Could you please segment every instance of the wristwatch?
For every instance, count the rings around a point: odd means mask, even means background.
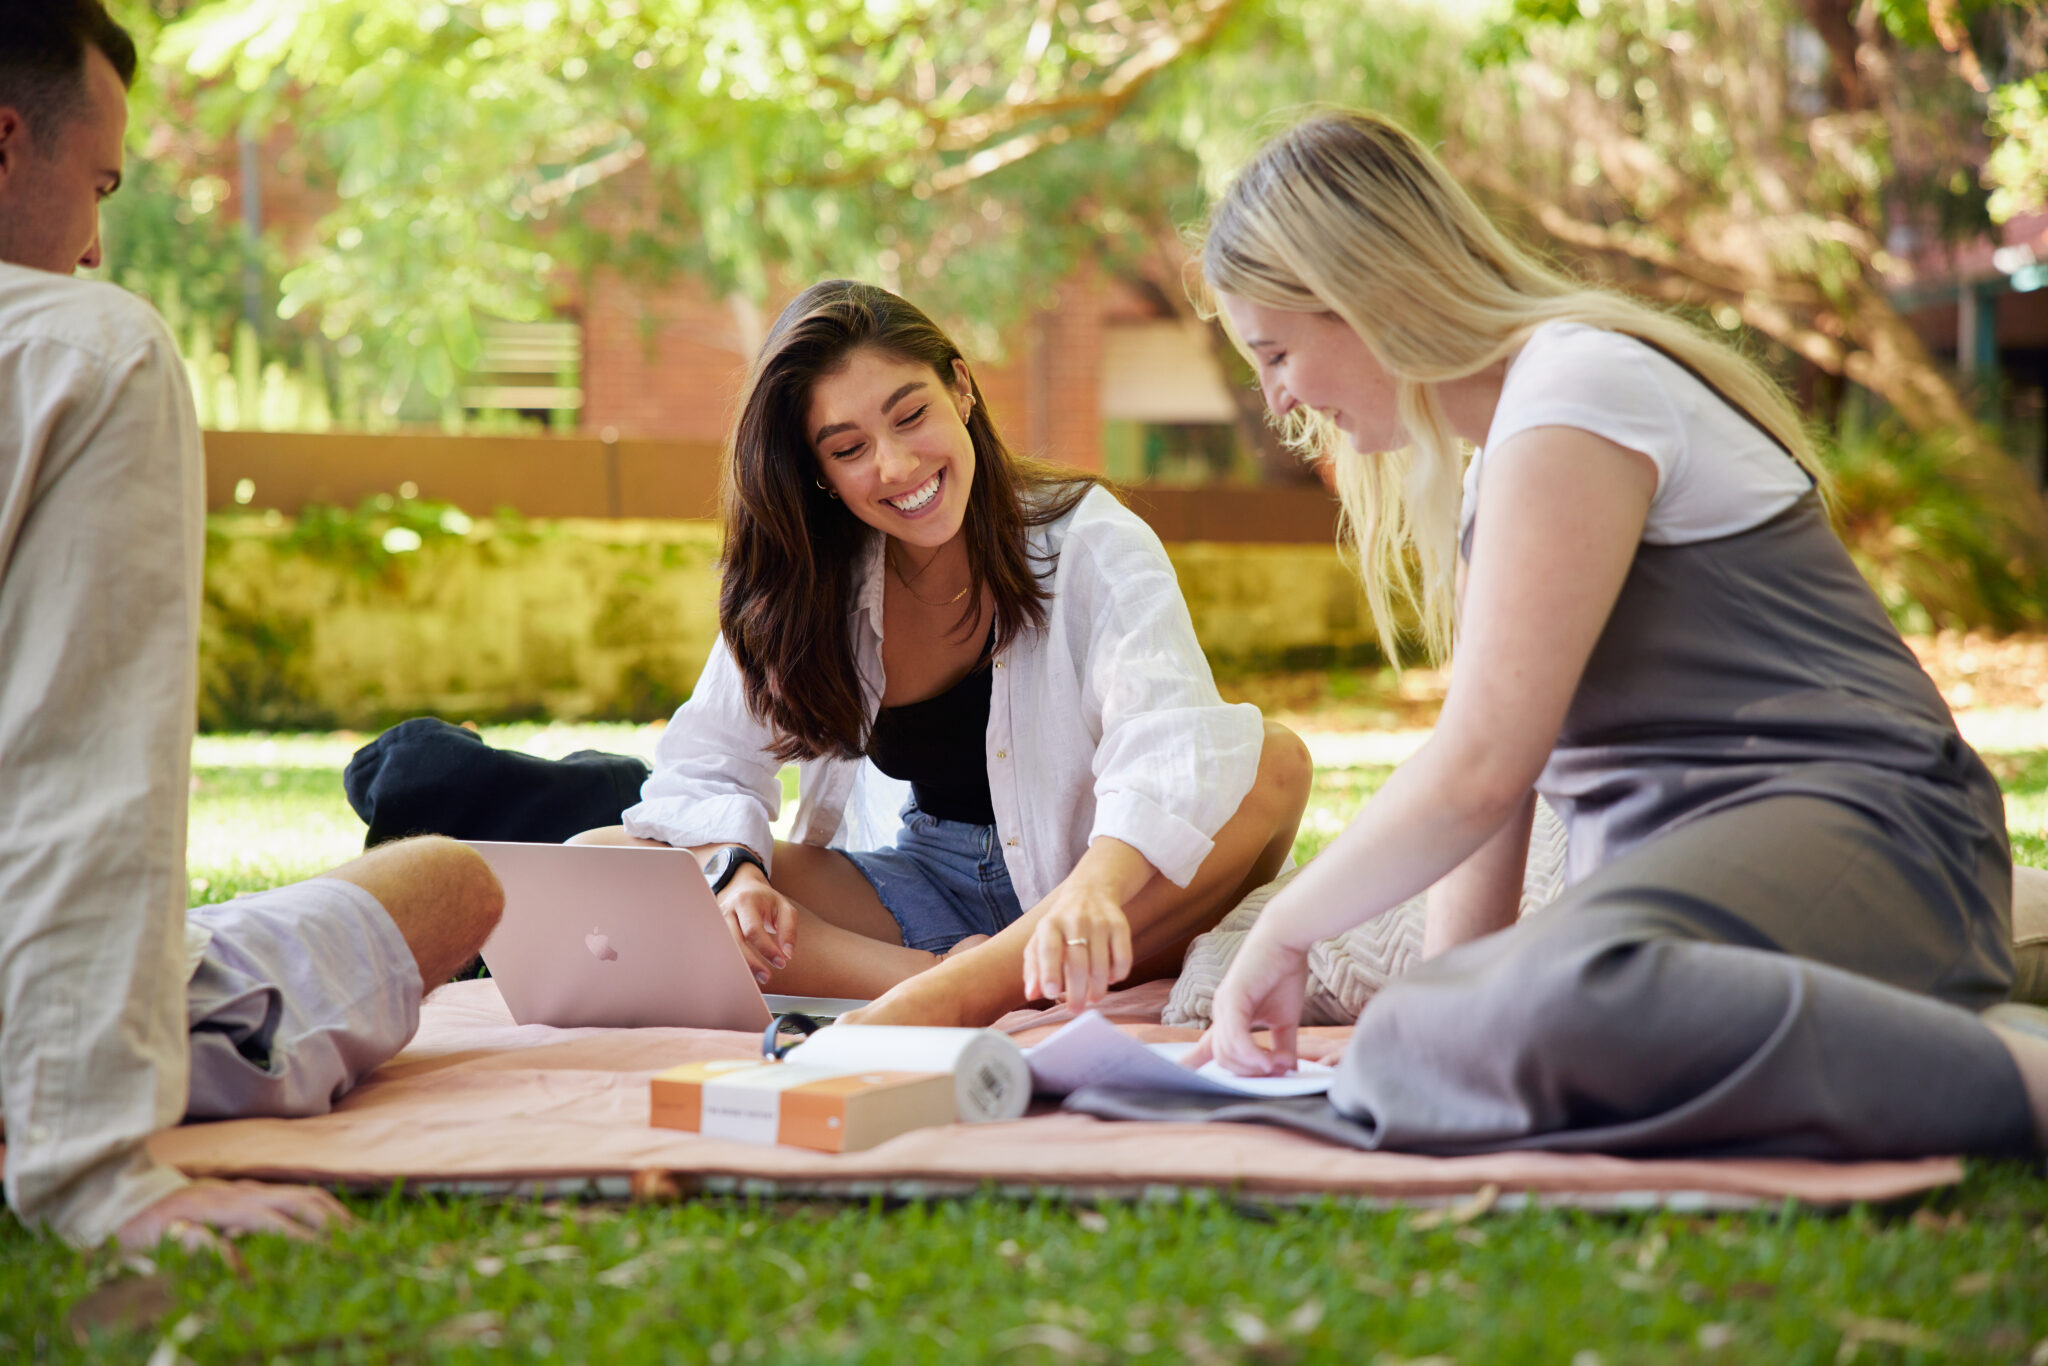
[[[722,891],[735,877],[742,866],[752,865],[767,875],[766,865],[759,856],[743,846],[729,845],[719,848],[702,868],[714,895]]]

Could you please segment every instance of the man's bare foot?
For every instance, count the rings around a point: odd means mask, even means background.
[[[305,1241],[330,1224],[347,1225],[351,1216],[333,1195],[321,1188],[250,1181],[198,1180],[169,1194],[130,1219],[117,1230],[118,1241],[128,1251],[149,1251],[168,1237],[190,1250],[218,1246],[220,1237],[272,1231]]]

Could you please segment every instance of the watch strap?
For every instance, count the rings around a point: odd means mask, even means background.
[[[767,871],[764,862],[749,849],[738,845],[727,845],[714,855],[709,866],[716,871],[712,874],[711,889],[714,895],[724,890],[737,874],[741,867],[751,865],[761,870],[765,876]]]

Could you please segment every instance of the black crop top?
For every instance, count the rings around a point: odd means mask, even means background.
[[[877,711],[866,754],[885,775],[910,782],[917,807],[926,814],[940,819],[982,825],[994,824],[985,750],[993,674],[988,658],[993,629],[975,668],[949,690],[924,700]]]

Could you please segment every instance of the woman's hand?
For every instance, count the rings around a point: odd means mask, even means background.
[[[768,985],[772,970],[782,970],[792,956],[799,914],[797,904],[774,889],[756,866],[743,866],[716,899],[730,931],[759,984]]]
[[[1133,966],[1131,926],[1119,903],[1108,888],[1069,877],[1041,905],[1046,909],[1023,956],[1024,995],[1027,1000],[1048,999],[1064,1003],[1078,1011],[1089,1007],[1107,996],[1110,986],[1128,976]]]
[[[1243,1076],[1283,1075],[1296,1069],[1296,1038],[1305,996],[1307,953],[1282,943],[1277,934],[1262,935],[1255,929],[1243,942],[1214,997],[1211,1027],[1182,1062],[1196,1068],[1213,1058],[1229,1070]],[[1271,1048],[1262,1048],[1253,1038],[1253,1030],[1262,1026],[1271,1029]]]
[[[1110,987],[1128,976],[1134,964],[1131,925],[1122,908],[1157,875],[1155,868],[1132,846],[1111,836],[1096,836],[1071,873],[1027,914],[1037,922],[1023,955],[1023,991],[1026,1002],[1051,998],[1081,1011],[1106,996]]]

